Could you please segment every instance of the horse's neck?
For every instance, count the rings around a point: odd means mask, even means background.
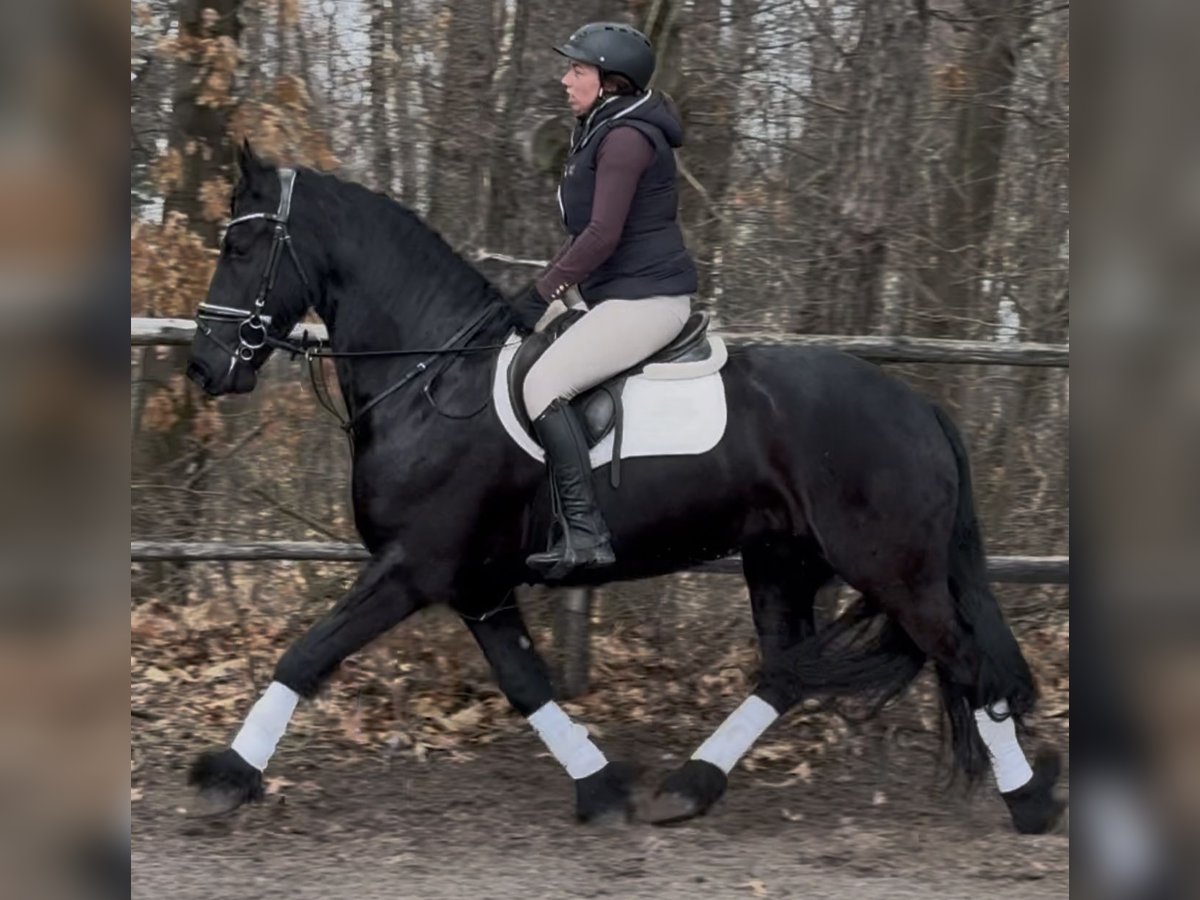
[[[317,311],[329,330],[330,344],[334,352],[405,351],[443,348],[462,328],[482,316],[492,299],[474,285],[468,273],[432,272],[419,255],[406,258],[397,248],[376,248],[374,259],[334,261],[334,269],[325,286],[324,299]],[[425,357],[418,355],[398,355],[391,357],[340,360],[337,369],[341,390],[353,413],[382,392],[396,383]],[[471,343],[480,344],[499,338],[504,324],[495,316],[475,334]]]
[[[423,224],[400,219],[401,224],[380,226],[355,213],[347,214],[326,246],[337,248],[327,260],[322,297],[316,308],[340,350],[407,349],[438,346],[449,338],[460,325],[479,315],[490,300],[485,281],[464,261],[455,258],[435,234],[425,233]]]

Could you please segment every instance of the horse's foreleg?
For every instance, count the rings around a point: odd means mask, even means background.
[[[350,591],[285,652],[276,665],[273,680],[251,710],[228,749],[202,753],[192,766],[188,781],[199,790],[193,814],[211,815],[229,812],[246,802],[263,798],[262,774],[288,724],[300,697],[311,699],[343,660],[423,606],[422,594],[405,578],[397,554],[375,558],[363,569]]]
[[[762,674],[755,692],[734,710],[683,766],[667,777],[644,812],[645,819],[660,824],[679,822],[707,812],[725,792],[729,773],[775,720],[798,702],[793,679],[773,677],[785,664],[785,653],[815,631],[813,612],[816,592],[833,574],[826,563],[805,553],[793,538],[762,539],[743,548],[743,561],[760,648]]]
[[[576,816],[581,821],[589,821],[612,814],[628,815],[633,770],[627,764],[609,761],[589,737],[585,727],[572,721],[555,701],[547,669],[527,630],[519,609],[510,606],[482,620],[465,620],[492,667],[501,689],[514,708],[527,719],[555,758],[574,780],[576,791]]]

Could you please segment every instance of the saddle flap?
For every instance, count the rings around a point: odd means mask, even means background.
[[[531,333],[521,343],[508,367],[507,378],[510,395],[513,399],[513,405],[523,427],[529,430],[530,424],[522,399],[523,395],[523,386],[529,371],[544,352],[562,333],[584,315],[585,310],[572,308],[552,321],[543,331]]]

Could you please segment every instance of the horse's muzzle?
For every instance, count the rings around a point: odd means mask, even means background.
[[[212,377],[209,373],[209,368],[199,361],[199,360],[187,360],[187,376],[207,392],[209,390],[209,386],[212,382]]]
[[[214,388],[213,380],[210,372],[205,364],[197,359],[189,360],[186,371],[187,378],[194,382],[210,395],[216,396],[218,392]]]

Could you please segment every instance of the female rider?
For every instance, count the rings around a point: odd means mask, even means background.
[[[577,122],[557,195],[569,240],[537,279],[511,302],[523,327],[531,330],[553,302],[575,285],[589,310],[544,352],[527,374],[523,398],[535,432],[547,455],[563,535],[546,552],[531,555],[526,562],[548,580],[559,580],[575,568],[610,565],[614,560],[609,531],[596,505],[587,442],[570,404],[571,398],[661,349],[680,333],[690,314],[690,298],[697,288],[696,271],[677,222],[676,168],[673,149],[683,144],[678,114],[668,97],[647,88],[656,63],[653,48],[643,33],[621,23],[588,23],[555,50],[569,60],[562,82]]]

